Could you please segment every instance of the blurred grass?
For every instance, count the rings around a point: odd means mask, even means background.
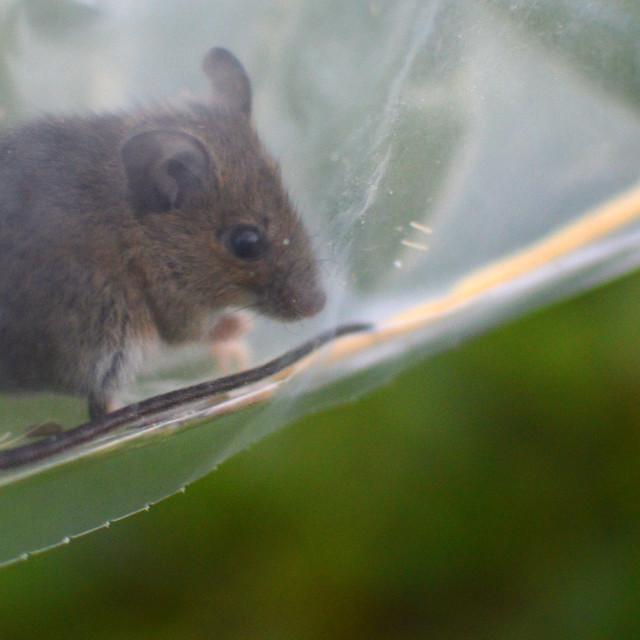
[[[348,406],[305,419],[235,458],[181,495],[104,530],[0,572],[0,638],[188,639],[209,638],[349,639],[488,638],[634,638],[640,636],[640,366],[640,276],[635,275],[450,351],[399,377],[392,385]]]

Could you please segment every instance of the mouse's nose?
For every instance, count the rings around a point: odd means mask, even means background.
[[[326,303],[326,294],[318,283],[313,283],[310,287],[307,281],[304,286],[296,286],[289,281],[280,282],[270,290],[266,298],[260,305],[266,312],[282,320],[295,320],[316,315],[323,309]]]
[[[294,312],[298,317],[312,317],[321,311],[324,307],[326,303],[326,294],[321,288],[317,287],[303,293],[298,291],[291,299],[291,305]]]

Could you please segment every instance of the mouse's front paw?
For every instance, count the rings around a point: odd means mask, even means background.
[[[209,332],[208,337],[211,354],[215,359],[221,372],[226,375],[236,371],[246,369],[249,364],[249,349],[246,343],[245,338],[251,328],[251,315],[246,312],[240,311],[222,315]]]

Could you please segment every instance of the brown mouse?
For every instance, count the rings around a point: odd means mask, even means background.
[[[210,101],[180,110],[168,107],[115,114],[44,118],[0,134],[0,390],[50,390],[88,397],[90,415],[95,418],[108,411],[115,393],[133,379],[147,352],[161,345],[204,340],[225,308],[251,308],[284,321],[312,316],[323,308],[325,299],[310,241],[282,185],[278,167],[262,146],[251,122],[251,87],[241,63],[230,52],[216,47],[207,53],[202,64],[214,92]]]

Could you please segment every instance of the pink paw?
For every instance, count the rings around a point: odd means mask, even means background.
[[[251,319],[249,314],[244,312],[236,312],[222,315],[210,331],[208,335],[211,354],[217,361],[220,371],[225,375],[247,368],[249,363],[249,351],[244,339],[251,326]]]

